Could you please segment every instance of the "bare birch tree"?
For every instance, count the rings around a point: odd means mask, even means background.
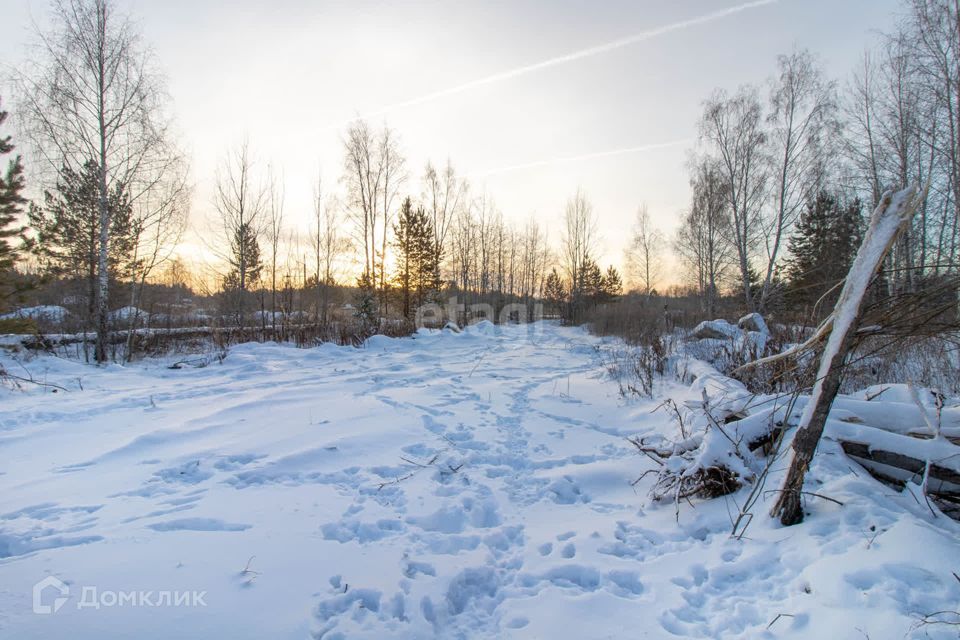
[[[385,124],[379,133],[373,132],[365,121],[357,120],[349,127],[344,142],[345,154],[343,180],[347,194],[346,202],[356,244],[363,247],[363,267],[360,281],[366,290],[361,296],[367,298],[372,297],[378,287],[385,292],[387,253],[394,206],[399,192],[406,180],[405,161],[400,151],[396,133]],[[381,313],[385,312],[386,294],[380,296]],[[371,307],[373,302],[365,302],[362,306]]]
[[[519,281],[518,290],[523,302],[528,306],[529,313],[533,313],[533,309],[529,308],[529,304],[533,298],[541,295],[547,273],[547,267],[551,258],[551,253],[548,245],[546,233],[542,230],[535,220],[530,219],[526,224],[520,238],[521,246],[519,250],[519,270],[518,277]]]
[[[653,226],[646,204],[642,203],[637,211],[630,240],[626,250],[625,260],[629,275],[633,281],[639,284],[641,289],[646,297],[650,295],[661,275],[662,263],[662,253],[664,241],[663,234]]]
[[[927,175],[933,185],[928,198],[920,210],[919,262],[926,272],[936,275],[960,270],[958,255],[960,248],[960,216],[957,211],[960,204],[960,4],[951,0],[908,0],[909,11],[901,28],[907,35],[920,97],[918,107],[925,109],[917,130],[920,145],[929,148],[932,161]]]
[[[268,188],[257,181],[254,175],[254,165],[248,142],[244,141],[238,148],[228,153],[217,172],[215,187],[214,206],[217,212],[224,243],[212,246],[214,253],[224,261],[229,270],[225,277],[225,289],[237,295],[233,307],[238,321],[242,327],[245,321],[245,301],[248,288],[258,280],[261,268],[259,240],[263,232],[263,215],[269,204]]]
[[[326,202],[323,195],[322,180],[319,176],[314,191],[314,217],[311,232],[311,243],[315,260],[315,278],[317,289],[317,320],[325,325],[329,320],[328,311],[331,291],[336,284],[336,268],[338,261],[349,247],[349,239],[341,232],[341,223],[337,202]]]
[[[751,261],[757,242],[758,224],[766,180],[764,169],[764,151],[765,137],[762,127],[762,111],[756,88],[742,87],[733,97],[718,90],[706,103],[700,126],[701,136],[708,146],[709,152],[717,158],[719,168],[726,183],[732,221],[730,228],[737,255],[742,293],[747,310],[754,310],[755,304],[751,290]]]
[[[571,301],[574,306],[573,315],[576,316],[580,297],[583,291],[583,267],[595,255],[597,239],[596,221],[592,206],[582,189],[578,188],[576,192],[568,201],[565,208],[561,251],[564,270],[570,283]]]
[[[956,212],[960,197],[960,90],[960,11],[953,0],[908,0],[901,21],[893,32],[881,37],[847,85],[843,102],[846,125],[844,140],[848,183],[867,201],[877,202],[884,189],[911,181],[931,185],[927,198],[919,205],[917,216],[898,239],[887,259],[885,278],[889,294],[917,291],[929,277],[938,278],[958,270],[957,253],[960,243],[960,221]]]
[[[451,162],[448,158],[446,165],[440,172],[428,161],[423,180],[423,199],[434,228],[435,244],[434,256],[437,266],[442,265],[449,231],[461,206],[466,202],[468,195],[468,186],[465,180],[458,178]]]
[[[345,151],[343,181],[346,189],[348,210],[353,226],[354,237],[358,246],[363,248],[362,276],[371,283],[377,283],[377,230],[381,224],[381,196],[383,189],[384,171],[377,143],[367,123],[362,120],[356,120],[348,129],[344,142]]]
[[[405,183],[407,178],[405,166],[405,159],[400,151],[397,134],[385,124],[379,135],[378,145],[379,161],[382,168],[383,181],[381,190],[383,223],[381,231],[379,254],[379,274],[381,291],[385,292],[386,288],[387,271],[386,266],[389,243],[389,236],[395,215],[394,206],[399,192]]]
[[[268,243],[271,299],[271,323],[275,323],[277,311],[277,283],[278,263],[280,248],[283,233],[285,192],[282,177],[278,180],[272,168],[268,168],[266,203],[266,218],[264,222],[265,237]]]
[[[735,252],[730,240],[729,199],[726,193],[726,184],[712,160],[702,157],[694,160],[692,164],[693,176],[691,180],[692,198],[690,209],[683,218],[675,239],[674,246],[680,260],[695,284],[703,304],[703,309],[709,317],[715,317],[716,303],[721,285],[727,280]]]
[[[805,50],[799,50],[777,57],[778,73],[772,83],[769,102],[771,111],[767,117],[773,200],[770,214],[764,224],[767,263],[757,308],[763,313],[770,296],[773,277],[782,255],[786,239],[807,199],[817,191],[822,182],[821,176],[826,162],[824,148],[828,141],[836,138],[837,124],[834,115],[836,103],[834,86],[825,80],[812,54]]]
[[[455,219],[450,232],[452,253],[451,260],[453,279],[457,288],[462,292],[466,292],[477,289],[476,267],[477,229],[472,206],[465,206],[455,215]]]
[[[186,166],[181,157],[171,155],[169,168],[156,177],[156,183],[140,194],[134,202],[132,219],[133,251],[130,272],[130,305],[133,309],[128,327],[126,357],[129,362],[133,356],[133,330],[138,326],[142,294],[148,279],[155,270],[171,259],[185,231],[190,204],[191,190],[187,182]]]
[[[53,0],[53,25],[49,31],[38,33],[37,51],[29,65],[16,75],[25,127],[39,158],[45,162],[50,181],[65,167],[76,171],[92,160],[99,170],[99,243],[96,298],[96,360],[103,363],[107,358],[110,223],[109,194],[114,185],[123,184],[130,193],[145,196],[171,166],[165,86],[132,20],[118,12],[112,0]]]

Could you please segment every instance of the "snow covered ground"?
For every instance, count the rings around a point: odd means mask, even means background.
[[[845,504],[811,499],[806,523],[785,530],[765,515],[770,503],[758,505],[744,540],[730,539],[730,514],[745,495],[682,506],[677,520],[673,505],[648,504],[649,480],[630,485],[650,464],[624,440],[629,435],[675,431],[658,401],[623,401],[599,354],[606,342],[582,331],[545,324],[503,327],[481,324],[462,332],[424,332],[412,339],[373,338],[364,349],[249,344],[232,348],[223,363],[169,370],[170,359],[99,369],[45,356],[25,364],[35,377],[67,388],[0,392],[0,638],[421,638],[730,638],[853,638],[956,637],[955,627],[918,625],[921,615],[960,608],[960,526],[874,481],[831,442],[823,442],[810,478],[816,490]],[[662,382],[658,393],[682,400],[693,392],[678,383]]]
[[[57,323],[62,323],[69,316],[69,312],[64,307],[53,305],[43,305],[38,306],[22,308],[12,312],[0,315],[0,320],[4,320],[24,318],[47,321]]]

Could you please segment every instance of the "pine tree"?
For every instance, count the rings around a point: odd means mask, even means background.
[[[100,172],[96,162],[92,160],[86,163],[79,172],[63,166],[54,192],[45,191],[43,208],[32,204],[28,213],[30,224],[36,235],[35,249],[41,266],[48,276],[74,278],[82,283],[87,310],[91,320],[94,314],[98,283],[98,267],[100,244],[99,180]],[[108,277],[114,281],[124,278],[131,268],[136,240],[132,219],[133,213],[129,195],[124,185],[118,183],[110,190],[108,201],[111,240],[108,255]]]
[[[0,311],[4,308],[7,300],[21,293],[26,287],[14,269],[24,241],[25,227],[19,224],[19,219],[26,201],[21,194],[25,184],[21,159],[19,155],[9,160],[5,173],[0,173]],[[10,136],[0,138],[0,157],[10,154],[14,149]],[[8,113],[0,109],[0,127],[7,118]]]
[[[422,206],[414,209],[410,198],[405,198],[397,221],[394,225],[394,245],[397,250],[397,268],[394,280],[399,292],[403,316],[411,319],[414,312],[438,286],[439,273],[436,257],[433,226]]]
[[[603,302],[607,302],[615,300],[622,294],[622,280],[618,271],[610,264],[602,279],[601,286],[601,298]]]
[[[411,292],[411,287],[414,276],[414,263],[416,259],[413,238],[413,213],[410,199],[406,198],[403,203],[399,217],[394,226],[394,244],[398,251],[395,281],[399,291],[402,313],[404,317],[409,317]]]
[[[581,303],[598,304],[603,290],[603,275],[599,267],[592,259],[589,258],[581,264],[581,276],[578,278],[581,284]]]
[[[415,282],[416,300],[417,307],[421,306],[437,294],[440,288],[439,264],[436,260],[435,243],[435,231],[432,222],[422,207],[418,207],[416,212],[417,226],[416,241],[417,265]]]
[[[562,314],[563,305],[567,298],[567,294],[562,281],[556,269],[557,268],[553,268],[546,278],[544,286],[544,297],[548,306],[555,313]]]

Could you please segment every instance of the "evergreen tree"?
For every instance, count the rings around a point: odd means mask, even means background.
[[[93,317],[97,292],[100,238],[99,183],[100,172],[97,163],[91,159],[77,172],[65,166],[61,169],[55,191],[44,193],[44,207],[31,206],[28,213],[30,224],[36,234],[36,252],[42,268],[49,276],[74,278],[82,283],[88,313]],[[108,207],[110,214],[110,242],[108,256],[108,275],[114,282],[127,276],[132,265],[136,236],[132,219],[133,213],[129,195],[123,184],[116,184],[109,194]]]
[[[20,156],[18,155],[9,160],[5,173],[0,173],[0,311],[4,308],[7,300],[21,293],[27,287],[14,270],[24,239],[25,227],[17,223],[26,201],[21,194],[24,187],[23,167]],[[10,136],[0,138],[0,157],[10,154],[14,149]],[[7,112],[0,110],[0,127],[7,118]]]
[[[354,301],[355,301],[354,317],[360,322],[361,328],[361,332],[364,336],[371,333],[376,324],[376,318],[377,312],[375,290],[372,278],[368,273],[363,273],[357,280],[357,290]]]
[[[231,252],[229,260],[230,269],[225,280],[225,289],[239,291],[241,295],[259,280],[263,267],[257,235],[250,223],[241,223],[237,228],[231,240]]]
[[[751,298],[755,303],[759,301],[762,294],[762,277],[760,273],[752,264],[748,263],[747,268],[747,280]]]
[[[862,205],[858,198],[845,204],[835,195],[822,191],[812,201],[808,201],[789,243],[791,257],[787,263],[788,299],[795,304],[808,308],[824,297],[821,309],[825,312],[830,310],[839,293],[839,289],[827,293],[844,279],[854,258],[862,237]]]
[[[581,308],[585,303],[597,304],[602,296],[604,281],[603,275],[598,265],[592,259],[588,258],[581,265],[579,280],[581,284]]]
[[[554,313],[562,314],[563,305],[567,298],[567,294],[562,281],[556,269],[557,268],[553,268],[546,278],[544,286],[544,297],[547,303],[548,307],[552,309]]]
[[[611,264],[602,278],[600,295],[603,302],[607,302],[615,300],[622,294],[622,280],[617,270]]]
[[[403,317],[411,318],[416,310],[439,285],[439,273],[436,256],[433,225],[422,207],[414,209],[410,198],[405,198],[397,221],[394,225],[394,245],[397,250],[397,263],[395,281],[401,300]]]

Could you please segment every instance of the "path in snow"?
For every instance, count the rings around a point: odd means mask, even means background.
[[[859,530],[878,531],[870,546],[882,547],[883,536],[925,536],[941,546],[943,534],[913,519],[897,530],[898,515],[864,495],[867,506],[825,513],[797,546],[776,545],[791,534],[758,528],[769,540],[752,545],[728,539],[729,523],[722,500],[684,515],[677,524],[671,507],[644,512],[645,495],[629,485],[648,465],[632,451],[623,436],[664,427],[666,416],[649,413],[659,402],[623,403],[597,355],[598,340],[580,330],[544,325],[496,328],[485,323],[459,335],[443,332],[405,340],[375,338],[362,350],[325,346],[307,351],[276,345],[241,345],[225,361],[202,369],[168,370],[159,363],[99,370],[47,357],[30,363],[34,374],[83,391],[5,396],[0,433],[0,638],[43,638],[66,633],[77,639],[126,635],[242,638],[581,637],[650,637],[760,635],[777,612],[789,613],[776,630],[801,637],[818,631],[809,611],[828,605],[811,599],[809,565],[822,555],[866,553]],[[851,593],[871,593],[876,624],[899,626],[913,604],[896,586],[920,584],[946,602],[957,592],[929,566],[901,566],[892,561],[836,576],[825,598],[845,602]],[[77,607],[84,586],[100,591],[205,591],[206,607]],[[70,585],[69,602],[56,614],[38,616],[31,611],[31,586],[50,574]],[[848,491],[870,493],[856,482]]]

